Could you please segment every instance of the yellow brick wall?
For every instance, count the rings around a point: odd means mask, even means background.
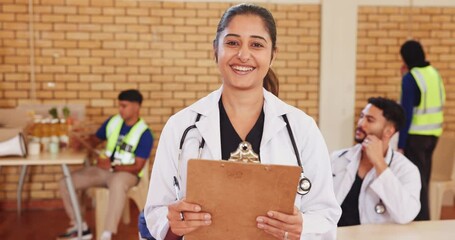
[[[179,3],[150,1],[86,0],[34,0],[34,24],[36,84],[36,95],[39,103],[85,103],[87,117],[100,124],[108,116],[117,112],[116,99],[118,91],[129,88],[139,88],[145,97],[142,114],[157,137],[169,116],[220,86],[219,75],[212,56],[212,42],[220,16],[230,3]],[[320,5],[291,5],[269,4],[264,6],[271,10],[277,20],[279,53],[273,67],[280,79],[280,97],[289,103],[305,111],[317,120],[318,114],[320,31]],[[3,0],[0,9],[0,107],[13,107],[31,100],[29,23],[28,0]],[[25,186],[24,199],[49,199],[58,198],[56,180],[61,177],[60,167],[32,167]],[[19,170],[15,167],[2,167],[0,177],[0,200],[15,199],[15,191]],[[47,82],[55,82],[55,88],[48,87]]]
[[[372,96],[385,96],[398,101],[401,89],[401,80],[400,69],[402,62],[399,52],[402,44],[410,37],[421,41],[426,53],[427,60],[440,71],[445,85],[447,98],[446,106],[444,110],[445,117],[444,130],[448,132],[455,132],[455,79],[455,8],[417,8],[411,9],[403,7],[359,7],[358,18],[357,59],[356,98],[356,120],[361,110],[365,105],[367,99]]]

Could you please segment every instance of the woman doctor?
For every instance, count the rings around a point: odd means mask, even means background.
[[[220,72],[223,85],[219,89],[172,116],[163,129],[156,154],[145,210],[145,215],[148,229],[156,239],[181,239],[183,235],[211,224],[211,214],[206,212],[201,212],[201,206],[185,202],[187,161],[192,158],[197,158],[200,151],[202,159],[228,159],[230,153],[236,150],[240,142],[248,141],[259,156],[261,163],[268,164],[298,165],[289,133],[282,115],[286,115],[293,133],[305,175],[312,183],[311,190],[305,195],[296,194],[294,214],[289,215],[274,211],[270,211],[256,218],[256,226],[277,239],[318,239],[324,233],[336,227],[341,211],[334,196],[329,157],[325,143],[313,119],[300,110],[285,103],[276,97],[278,93],[278,82],[270,68],[276,56],[276,28],[274,20],[270,12],[264,8],[249,4],[241,4],[229,8],[221,18],[213,44],[215,59]],[[176,192],[173,185],[173,176],[179,176],[180,182],[179,201],[176,201]],[[184,140],[181,136],[187,128],[194,124],[195,128],[188,131]],[[181,140],[183,141],[181,156],[179,154]],[[200,150],[202,140],[205,143]]]

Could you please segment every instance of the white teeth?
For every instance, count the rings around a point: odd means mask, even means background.
[[[244,72],[249,71],[251,71],[255,68],[251,67],[237,66],[233,66],[232,68],[238,71],[246,71]]]

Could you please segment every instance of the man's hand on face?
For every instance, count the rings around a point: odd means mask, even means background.
[[[364,153],[367,157],[370,162],[375,168],[378,174],[378,175],[384,171],[387,167],[387,165],[384,159],[383,147],[383,143],[382,142],[379,138],[374,135],[367,135],[367,136],[362,143],[362,149]]]

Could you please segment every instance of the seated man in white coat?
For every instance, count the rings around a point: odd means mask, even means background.
[[[337,226],[345,226],[376,223],[396,223],[403,224],[411,222],[417,215],[420,209],[420,192],[421,188],[420,177],[417,167],[402,154],[393,150],[389,143],[392,136],[401,128],[405,121],[404,112],[400,105],[389,99],[379,97],[368,99],[368,104],[361,112],[355,133],[355,140],[358,144],[350,148],[333,152],[331,159],[335,195],[343,211]]]

